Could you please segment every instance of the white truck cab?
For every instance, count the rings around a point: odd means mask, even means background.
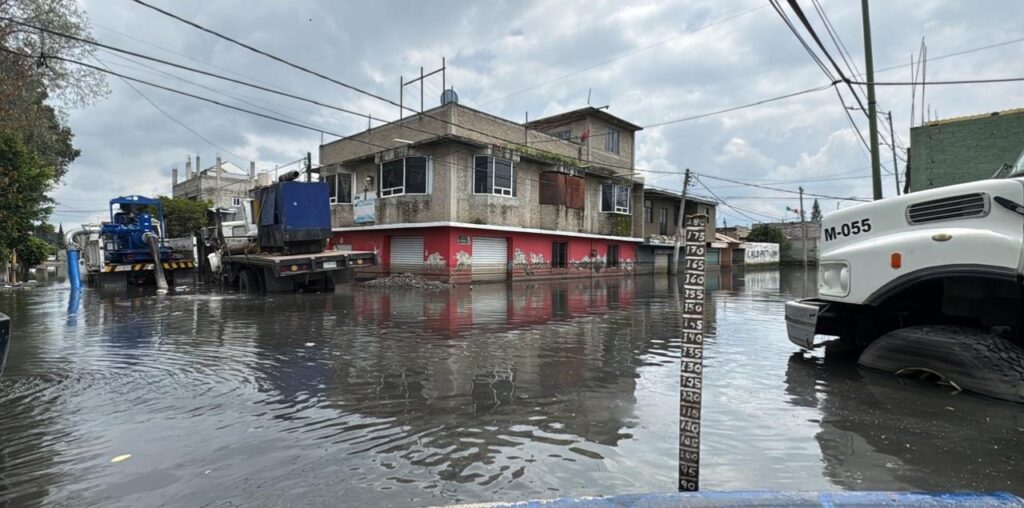
[[[1021,275],[1024,271],[1024,153],[1015,164],[990,179],[922,191],[846,208],[825,216],[819,247],[818,298],[787,302],[786,319],[789,339],[800,347],[810,349],[831,341],[818,342],[819,335],[838,337],[838,343],[860,351],[885,334],[906,327],[932,325],[968,327],[1003,338],[1020,347],[1024,342]]]

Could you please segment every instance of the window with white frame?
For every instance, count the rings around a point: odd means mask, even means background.
[[[242,205],[242,198],[240,197],[232,197],[232,206],[237,207]]]
[[[329,187],[329,200],[330,204],[351,204],[353,196],[353,183],[354,181],[352,173],[339,173],[325,176],[327,182]]]
[[[630,213],[630,197],[631,187],[627,185],[603,184],[601,187],[601,204],[600,208],[601,212],[628,214]]]
[[[422,156],[412,156],[387,162],[380,164],[380,195],[384,197],[408,194],[429,194],[430,167],[429,158]]]
[[[605,139],[605,151],[610,153],[619,154],[620,134],[619,130],[612,128],[608,128]]]
[[[516,189],[514,167],[512,161],[490,156],[474,156],[474,174],[473,189],[475,194],[492,194],[512,197],[516,196]]]

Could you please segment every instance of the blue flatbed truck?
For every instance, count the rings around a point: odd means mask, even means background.
[[[225,285],[237,286],[242,293],[286,292],[304,290],[333,291],[337,283],[352,280],[355,268],[374,266],[376,262],[375,252],[324,249],[331,235],[328,187],[324,182],[293,182],[298,172],[292,172],[274,184],[254,189],[242,208],[243,220],[227,223],[220,220],[222,213],[216,213],[217,223],[213,234],[207,234],[216,251],[211,256],[211,266]]]

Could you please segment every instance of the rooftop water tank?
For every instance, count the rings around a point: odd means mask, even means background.
[[[441,105],[445,105],[451,103],[458,103],[458,96],[454,89],[447,89],[442,92],[440,99],[441,101]]]

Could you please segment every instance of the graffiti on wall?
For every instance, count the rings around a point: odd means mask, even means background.
[[[604,257],[599,255],[593,250],[590,255],[579,259],[574,259],[570,260],[570,264],[574,269],[582,271],[590,271],[599,272],[606,266],[606,261]]]
[[[779,245],[774,243],[763,243],[755,242],[753,243],[747,243],[743,244],[744,249],[744,264],[748,266],[757,265],[779,264],[780,260],[780,256]]]
[[[438,252],[434,252],[429,255],[426,260],[425,265],[426,269],[430,271],[434,271],[443,272],[447,267],[445,258]]]
[[[472,256],[468,252],[464,251],[458,251],[456,254],[456,265],[455,269],[458,271],[468,271],[472,269]]]
[[[547,267],[547,262],[542,254],[530,252],[528,256],[522,249],[515,249],[513,256],[513,265],[514,269],[521,269],[526,275],[533,275],[535,270]]]

